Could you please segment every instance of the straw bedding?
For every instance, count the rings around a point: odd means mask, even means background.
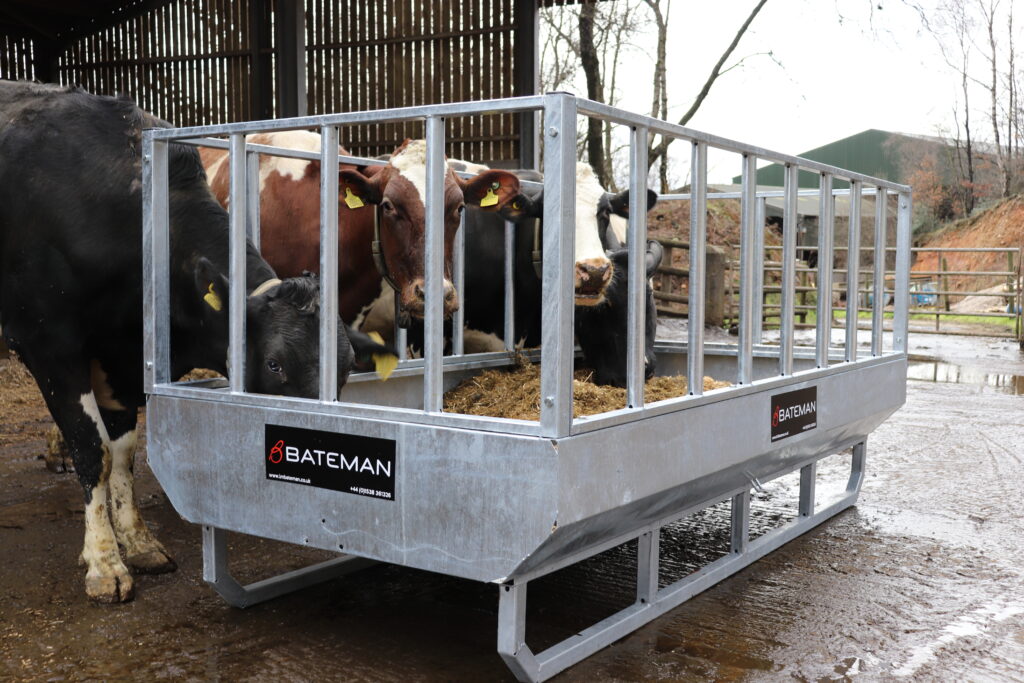
[[[492,369],[465,380],[444,395],[444,408],[445,412],[537,421],[540,415],[540,366],[518,356],[516,364],[508,368]],[[574,372],[573,393],[573,416],[578,417],[620,409],[626,407],[626,389],[595,384],[591,381],[592,371],[581,369]],[[687,391],[687,379],[683,376],[652,377],[645,385],[644,400],[648,403],[685,395]],[[731,386],[728,382],[717,381],[710,377],[704,377],[704,391]]]

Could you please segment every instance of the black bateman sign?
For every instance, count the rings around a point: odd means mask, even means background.
[[[388,500],[395,500],[396,441],[392,440],[266,424],[265,429],[264,459],[266,478]]]
[[[802,433],[817,426],[817,414],[816,409],[817,403],[816,386],[772,396],[771,401],[771,441],[773,442]]]

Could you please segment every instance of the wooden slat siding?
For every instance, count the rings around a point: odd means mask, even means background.
[[[35,78],[34,62],[32,58],[32,47],[31,40],[27,38],[20,38],[9,36],[0,36],[0,77],[11,80],[31,80]]]

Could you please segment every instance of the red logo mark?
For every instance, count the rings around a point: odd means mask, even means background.
[[[776,406],[772,414],[772,426],[777,427],[779,423],[779,416],[780,408]]]
[[[282,448],[284,444],[283,440],[278,440],[276,444],[271,449],[268,457],[269,461],[275,464],[280,463],[283,458],[283,450]]]

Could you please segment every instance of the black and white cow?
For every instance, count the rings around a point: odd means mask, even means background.
[[[85,590],[92,599],[109,603],[133,597],[133,579],[118,550],[123,547],[128,566],[139,572],[166,572],[176,565],[142,520],[134,500],[132,475],[138,410],[144,403],[143,384],[141,209],[141,130],[169,125],[140,110],[128,99],[95,96],[78,89],[0,80],[0,322],[5,340],[33,374],[54,420],[65,437],[84,492],[86,533],[81,559],[87,567]],[[197,366],[227,373],[228,253],[228,216],[212,196],[196,150],[173,144],[169,150],[171,314],[171,360],[175,377]],[[246,303],[246,390],[309,397],[317,394],[319,284],[309,276],[281,281],[250,244],[247,255],[247,283],[252,289]],[[360,333],[349,332],[339,323],[338,384],[343,386],[355,356],[387,352]]]
[[[541,247],[544,194],[525,191],[496,214],[488,215],[466,210],[466,240],[465,319],[467,327],[501,336],[504,332],[504,281],[500,275],[504,269],[503,219],[516,223],[513,274],[515,286],[514,320],[516,340],[529,348],[541,344],[542,283],[534,255]],[[576,296],[574,332],[583,352],[583,363],[595,370],[594,380],[600,384],[625,385],[626,361],[625,347],[628,327],[626,323],[627,277],[625,251],[613,249],[621,246],[624,236],[617,239],[605,237],[613,232],[612,221],[628,216],[629,190],[610,197],[601,186],[589,165],[580,163],[577,168],[576,193],[576,245],[596,243],[599,249],[611,248],[613,257],[610,280],[599,296],[587,299]],[[654,343],[655,316],[652,291],[647,287],[648,328],[645,343],[647,361],[646,378],[652,377],[655,370]],[[660,245],[648,249],[648,278],[661,259]],[[534,171],[514,171],[523,180],[541,182],[542,176]],[[657,202],[657,194],[648,190],[647,211]]]

